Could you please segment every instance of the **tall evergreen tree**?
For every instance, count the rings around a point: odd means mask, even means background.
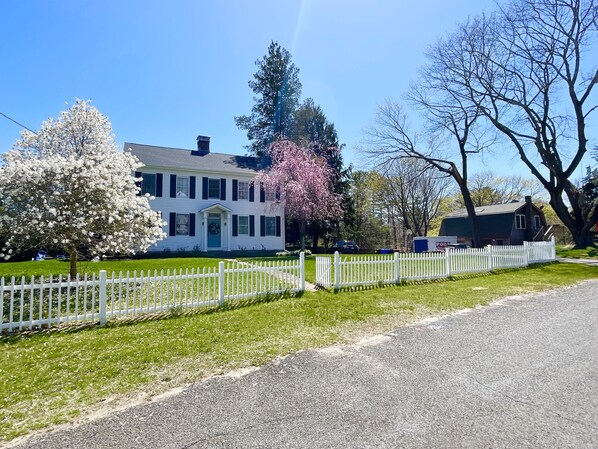
[[[290,53],[273,40],[268,48],[267,54],[261,59],[256,61],[257,71],[254,75],[254,79],[248,83],[254,94],[255,103],[250,115],[235,117],[235,123],[239,128],[247,131],[247,136],[250,141],[249,150],[255,155],[262,156],[270,144],[276,139],[289,137],[301,94],[302,87],[298,76],[299,70],[294,64]]]

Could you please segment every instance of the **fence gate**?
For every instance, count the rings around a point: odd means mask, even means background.
[[[316,286],[324,288],[329,288],[332,286],[331,281],[332,261],[332,257],[316,257]]]

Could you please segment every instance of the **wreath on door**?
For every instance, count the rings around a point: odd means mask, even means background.
[[[220,232],[220,225],[216,223],[211,223],[208,227],[210,234],[215,235],[219,234]]]

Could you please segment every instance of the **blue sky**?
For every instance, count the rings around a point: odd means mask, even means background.
[[[387,98],[400,99],[423,62],[425,48],[470,16],[492,8],[493,0],[372,0],[368,1],[336,0],[205,0],[136,1],[120,0],[57,1],[4,0],[0,28],[0,44],[3,66],[0,76],[0,111],[35,130],[44,119],[55,116],[76,98],[92,99],[95,106],[110,119],[119,145],[125,141],[173,147],[193,148],[197,134],[211,135],[213,152],[245,154],[246,134],[234,125],[234,116],[248,114],[253,104],[252,93],[247,84],[256,69],[254,62],[264,55],[271,40],[275,40],[291,52],[303,86],[303,98],[312,97],[336,125],[341,142],[346,144],[345,159],[361,169],[365,165],[356,148],[363,138],[362,129],[372,121],[377,106]],[[0,152],[7,150],[19,136],[20,127],[0,116]],[[504,159],[492,165],[495,170],[509,172],[520,167],[516,159]]]

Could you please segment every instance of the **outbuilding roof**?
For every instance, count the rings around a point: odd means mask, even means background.
[[[510,203],[477,207],[475,208],[476,216],[492,215],[507,214],[514,213],[527,204],[524,202],[512,202]],[[452,218],[467,217],[468,214],[466,209],[458,209],[446,215],[445,218]]]
[[[124,143],[124,151],[129,152],[137,157],[145,166],[157,168],[169,168],[173,169],[197,171],[242,174],[253,176],[261,170],[266,169],[265,165],[260,158],[249,156],[242,156],[177,148],[165,147],[132,143]]]

